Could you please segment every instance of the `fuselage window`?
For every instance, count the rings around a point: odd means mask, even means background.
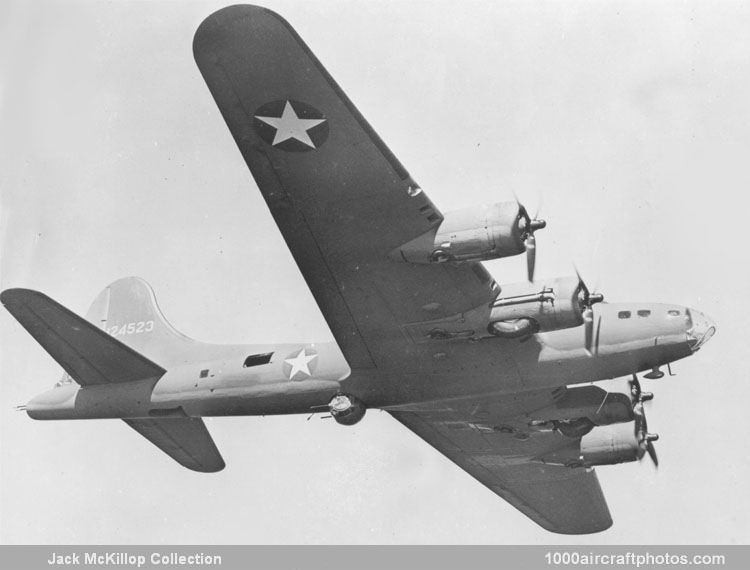
[[[668,315],[671,316],[679,316],[681,311],[673,309],[672,310],[668,310]]]
[[[637,313],[639,317],[648,317],[651,315],[651,311],[649,310],[638,310]]]
[[[618,313],[618,318],[622,319],[626,319],[631,317],[631,311],[621,311],[619,312]]]
[[[248,356],[244,362],[243,367],[249,367],[261,365],[269,363],[273,354],[272,351],[271,353],[267,353]]]

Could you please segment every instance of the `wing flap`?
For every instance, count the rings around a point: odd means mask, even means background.
[[[603,531],[611,526],[612,520],[596,474],[593,470],[546,465],[532,461],[534,456],[553,448],[568,444],[572,441],[557,434],[537,434],[527,439],[519,439],[512,434],[487,428],[481,429],[463,414],[447,412],[437,413],[401,412],[390,411],[393,417],[494,492],[545,529],[561,534],[585,534]]]
[[[187,418],[134,419],[123,419],[124,422],[180,464],[189,469],[200,472],[216,472],[221,470],[225,467],[225,463],[203,421],[199,418]]]
[[[8,289],[0,294],[0,300],[7,309],[32,336],[63,368],[68,375],[81,385],[89,385],[127,382],[149,378],[157,378],[166,373],[164,369],[42,293],[26,289]]]

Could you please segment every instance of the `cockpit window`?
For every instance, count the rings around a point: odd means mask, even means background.
[[[648,317],[651,315],[651,311],[649,310],[638,310],[637,313],[639,317]]]
[[[672,310],[668,310],[668,315],[671,316],[678,316],[680,315],[680,311],[675,309],[670,309]]]
[[[271,353],[267,353],[248,356],[244,362],[243,367],[249,367],[261,365],[269,363],[273,354],[272,351]]]
[[[618,313],[618,318],[622,319],[626,319],[631,317],[631,311],[621,311],[619,312]]]

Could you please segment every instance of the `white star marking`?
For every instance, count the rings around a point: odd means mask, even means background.
[[[318,354],[306,355],[304,347],[294,358],[285,359],[284,362],[290,365],[291,369],[289,373],[289,379],[293,380],[296,374],[301,373],[311,376],[311,372],[309,368],[309,363],[318,356],[316,355]]]
[[[288,100],[286,103],[281,117],[268,117],[256,116],[256,118],[272,126],[277,129],[272,144],[274,146],[288,139],[295,139],[313,148],[316,148],[306,131],[324,122],[327,119],[303,119],[299,118]]]

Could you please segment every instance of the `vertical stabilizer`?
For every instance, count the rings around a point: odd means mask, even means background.
[[[197,342],[179,332],[166,320],[158,306],[153,290],[147,282],[137,277],[128,277],[117,280],[104,289],[93,302],[86,316],[88,320],[125,344],[163,366],[171,366],[202,358],[214,357],[213,352],[219,351],[223,347]]]

